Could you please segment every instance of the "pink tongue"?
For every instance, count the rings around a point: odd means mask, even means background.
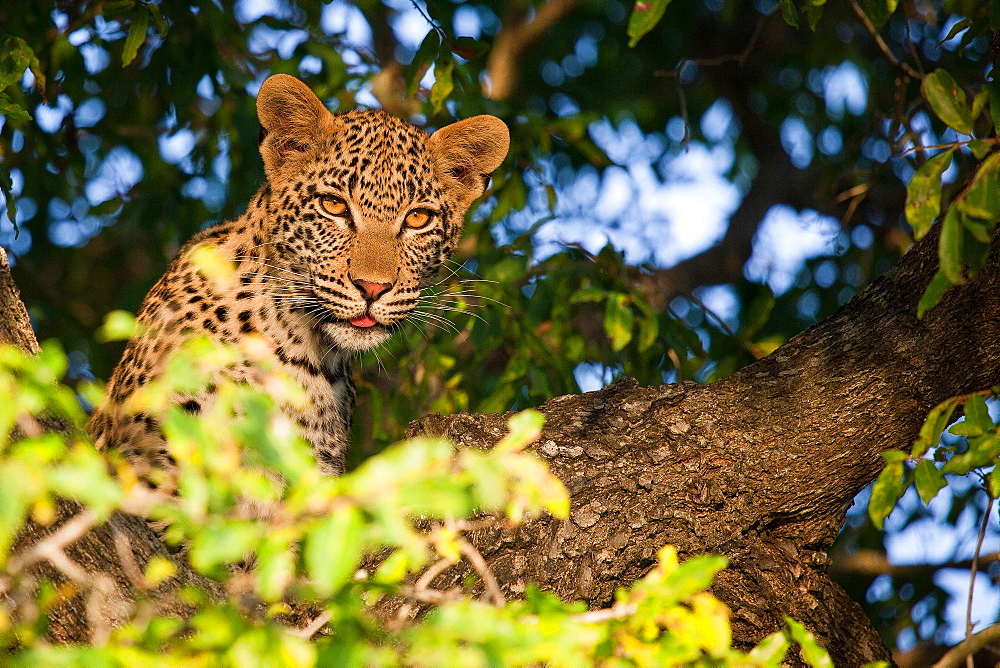
[[[367,328],[377,324],[376,321],[373,317],[367,314],[362,316],[353,318],[348,321],[355,326]]]

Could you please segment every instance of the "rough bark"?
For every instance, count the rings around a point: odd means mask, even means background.
[[[936,236],[932,234],[914,247],[895,268],[829,318],[796,337],[772,355],[712,385],[683,384],[643,389],[627,379],[595,393],[554,398],[541,407],[548,421],[536,448],[565,482],[572,496],[571,520],[543,518],[509,531],[497,527],[472,535],[508,595],[517,596],[530,580],[567,598],[581,598],[593,606],[608,604],[616,587],[627,586],[648,571],[660,546],[671,543],[685,555],[717,551],[730,557],[730,566],[718,579],[714,592],[732,607],[735,639],[744,647],[781,626],[783,614],[801,620],[833,654],[835,665],[852,666],[888,655],[860,610],[827,575],[827,549],[855,495],[879,473],[882,451],[909,446],[929,408],[948,397],[1000,383],[1000,297],[995,259],[968,285],[953,289],[922,321],[915,318],[916,302],[936,268]],[[426,417],[411,428],[412,433],[441,433],[464,445],[489,448],[505,431],[505,415],[462,415]],[[124,601],[136,595],[115,549],[113,526],[94,531],[72,547],[74,558],[90,572],[109,574]],[[143,521],[124,518],[118,528],[128,533],[140,564],[152,553],[164,553]],[[67,614],[59,639],[89,638],[85,616]],[[462,574],[457,570],[440,575],[435,585],[457,582]],[[27,542],[49,530],[34,528]]]
[[[529,580],[568,598],[581,598],[594,607],[609,604],[616,587],[630,584],[649,569],[657,548],[671,542],[684,556],[713,551],[730,557],[730,568],[722,573],[713,591],[733,609],[734,637],[744,646],[781,627],[783,614],[801,620],[831,652],[836,666],[854,666],[889,656],[856,604],[828,577],[826,552],[856,494],[879,474],[884,450],[909,447],[931,406],[949,397],[1000,383],[1000,296],[995,261],[966,286],[950,290],[939,306],[917,321],[916,304],[936,268],[936,235],[928,235],[892,270],[829,318],[797,336],[773,354],[711,386],[689,383],[646,389],[624,380],[595,393],[551,399],[540,408],[548,421],[537,447],[573,495],[571,520],[540,519],[509,533],[496,529],[475,539],[508,594],[517,595]],[[443,434],[466,446],[489,447],[504,431],[504,415],[455,415],[426,417],[411,432]],[[445,587],[461,575],[447,572],[434,584]]]

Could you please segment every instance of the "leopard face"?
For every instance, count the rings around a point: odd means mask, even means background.
[[[420,295],[455,248],[466,210],[483,193],[489,175],[505,158],[510,139],[505,124],[493,116],[478,116],[445,126],[431,134],[376,110],[332,115],[302,82],[281,73],[265,80],[257,99],[263,161],[268,180],[242,216],[206,229],[189,241],[145,299],[138,316],[143,332],[131,340],[108,385],[108,400],[94,412],[88,428],[98,446],[122,449],[143,473],[174,469],[155,416],[128,412],[127,397],[163,372],[165,360],[193,335],[236,346],[248,340],[266,344],[252,356],[223,372],[232,379],[266,390],[266,369],[258,369],[258,356],[266,349],[275,362],[303,387],[310,399],[309,406],[282,406],[312,445],[323,473],[342,472],[355,396],[349,361],[356,352],[380,345],[419,304]],[[214,390],[211,386],[196,395],[177,395],[175,403],[196,414],[212,403]],[[210,268],[207,257],[232,261],[231,272]]]
[[[494,117],[480,116],[448,126],[429,137],[424,131],[379,111],[355,111],[331,116],[300,81],[278,75],[266,81],[257,102],[265,137],[261,145],[271,192],[268,208],[271,227],[267,262],[278,299],[300,316],[311,320],[333,346],[354,351],[369,349],[383,343],[418,304],[422,292],[455,248],[467,206],[483,192],[489,176],[506,154],[508,141],[506,127]]]

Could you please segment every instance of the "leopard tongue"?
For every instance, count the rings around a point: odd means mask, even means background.
[[[356,326],[365,328],[370,327],[378,323],[370,314],[365,314],[365,315],[349,319],[350,323]]]

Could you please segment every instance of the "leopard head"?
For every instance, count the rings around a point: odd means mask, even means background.
[[[480,115],[444,127],[431,134],[378,110],[330,113],[308,87],[294,77],[278,74],[264,81],[257,100],[262,154],[270,192],[267,206],[268,258],[274,283],[284,288],[279,292],[289,308],[309,318],[327,339],[346,350],[366,350],[382,343],[419,303],[421,294],[456,247],[467,209],[485,190],[491,173],[502,163],[510,146],[507,126],[494,116]]]

